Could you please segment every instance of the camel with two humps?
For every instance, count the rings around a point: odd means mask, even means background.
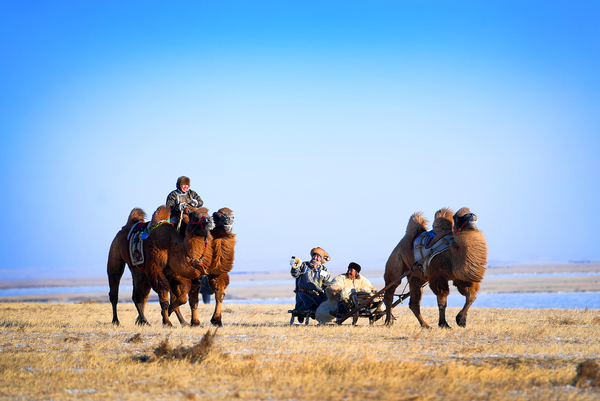
[[[211,251],[211,262],[202,264],[197,270],[203,270],[208,277],[208,282],[215,295],[215,309],[210,321],[213,325],[222,326],[222,305],[225,295],[225,290],[229,284],[229,273],[233,268],[236,235],[232,233],[232,228],[234,219],[232,210],[226,207],[220,209],[212,215],[215,226],[211,231],[211,240],[209,244]],[[189,287],[189,300],[191,312],[191,326],[199,326],[200,322],[197,314],[202,275],[186,282],[183,281],[185,272],[173,273],[168,276],[178,280],[171,285],[172,291],[181,294]],[[175,312],[178,316],[182,316],[179,307],[171,309],[170,307],[169,312]]]
[[[476,227],[477,216],[464,206],[453,214],[449,208],[444,208],[436,212],[432,231],[438,239],[450,233],[453,240],[448,248],[433,258],[425,271],[417,267],[408,277],[410,296],[409,307],[423,328],[430,327],[421,314],[420,305],[423,293],[423,286],[428,283],[432,291],[436,295],[439,313],[438,327],[451,328],[446,320],[447,298],[449,294],[449,281],[452,280],[454,285],[465,298],[465,304],[456,317],[457,324],[462,327],[466,327],[468,311],[475,300],[486,270],[487,260],[487,246],[484,234]],[[415,263],[414,244],[419,235],[427,231],[428,221],[420,211],[410,216],[405,235],[392,252],[386,264],[384,276],[386,286],[414,267]],[[386,308],[386,325],[393,324],[392,308],[394,293],[400,282],[385,290],[384,301]]]
[[[174,292],[171,285],[175,277],[184,282],[206,274],[202,267],[203,263],[211,263],[212,248],[208,246],[211,240],[210,231],[215,225],[206,208],[199,208],[189,214],[189,223],[186,228],[185,236],[181,236],[172,224],[158,224],[143,242],[145,261],[143,269],[133,267],[129,253],[129,241],[126,237],[135,223],[144,221],[145,213],[137,208],[131,212],[127,223],[116,235],[111,245],[107,267],[110,289],[109,296],[113,310],[113,324],[120,325],[117,314],[118,288],[126,263],[132,272],[134,290],[132,298],[138,312],[136,323],[140,325],[149,324],[143,312],[151,289],[158,293],[163,324],[168,326],[172,325],[169,319],[169,310],[173,311],[180,305],[187,302],[187,291]],[[162,205],[154,213],[151,222],[152,227],[161,222],[168,222],[170,211],[168,206]],[[180,322],[184,319],[178,314]],[[168,301],[171,292],[171,302]]]

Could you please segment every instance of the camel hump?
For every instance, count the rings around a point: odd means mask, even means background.
[[[414,212],[409,219],[406,231],[408,233],[414,233],[416,234],[428,230],[427,227],[429,223],[427,219],[424,217],[422,212]]]
[[[436,235],[440,234],[451,233],[453,226],[453,218],[454,212],[450,208],[444,207],[436,212],[434,218],[433,226],[433,230]]]
[[[169,206],[165,205],[160,205],[153,214],[152,218],[151,223],[152,226],[157,223],[161,221],[168,220],[170,217],[170,213],[171,209]]]
[[[140,222],[144,222],[146,218],[146,213],[140,208],[134,208],[130,213],[128,220],[126,225],[129,225],[134,224]]]

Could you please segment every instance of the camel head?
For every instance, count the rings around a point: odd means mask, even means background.
[[[231,232],[234,220],[233,211],[230,209],[225,207],[218,210],[217,212],[213,213],[213,217],[216,227],[221,228],[227,232]]]
[[[476,223],[478,219],[476,214],[472,213],[469,208],[463,207],[456,212],[453,217],[454,224],[455,234],[461,231],[470,230],[477,230]]]
[[[204,207],[200,207],[189,214],[189,222],[186,229],[186,233],[192,234],[198,236],[205,236],[216,226],[212,217],[208,215],[208,209]]]

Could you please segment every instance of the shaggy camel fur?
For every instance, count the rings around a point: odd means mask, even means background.
[[[229,272],[233,269],[234,255],[234,251],[236,240],[236,235],[231,232],[234,218],[232,210],[228,208],[222,208],[213,214],[213,218],[215,226],[211,231],[212,240],[211,247],[212,262],[204,266],[205,271],[208,276],[209,284],[215,295],[216,306],[211,321],[212,325],[222,326],[222,305],[225,294],[225,290],[229,283]],[[195,278],[191,281],[191,288],[189,292],[189,299],[191,311],[191,326],[200,326],[197,312],[199,301],[199,295],[201,284],[201,277]],[[177,291],[180,293],[186,289],[185,284],[179,281]],[[180,315],[179,308],[173,310],[179,318]],[[182,276],[174,275],[181,280]]]
[[[459,209],[452,217],[452,211],[447,208],[440,209],[436,214],[433,226],[433,231],[438,239],[451,232],[454,226],[453,241],[450,247],[433,258],[425,273],[418,268],[409,276],[410,296],[409,307],[418,320],[422,327],[429,328],[420,312],[420,303],[423,293],[422,288],[428,281],[432,291],[437,297],[439,316],[438,327],[449,328],[445,315],[449,290],[448,280],[453,280],[453,284],[466,299],[464,306],[456,317],[457,324],[462,327],[466,326],[468,310],[475,300],[486,270],[487,260],[487,247],[484,235],[475,225],[477,218],[467,207]],[[384,277],[386,286],[405,272],[412,268],[415,262],[413,250],[415,240],[419,235],[427,230],[428,222],[419,211],[413,214],[409,220],[405,235],[393,251],[387,262]],[[392,325],[392,307],[396,284],[385,291],[384,300],[386,307],[386,325]]]
[[[211,240],[210,231],[214,227],[214,223],[206,208],[199,208],[190,214],[190,219],[186,231],[185,238],[181,236],[172,224],[162,224],[153,229],[143,244],[145,262],[143,270],[132,267],[129,252],[127,235],[134,224],[139,221],[143,221],[145,214],[141,209],[134,209],[131,213],[127,223],[116,236],[111,245],[107,267],[110,289],[109,296],[113,309],[113,324],[120,324],[117,315],[118,287],[126,262],[130,267],[133,278],[134,291],[132,297],[138,311],[138,317],[136,324],[149,324],[144,315],[144,308],[151,288],[158,293],[164,325],[172,325],[169,319],[169,309],[173,310],[187,301],[185,296],[187,292],[172,292],[172,302],[169,306],[169,291],[172,290],[169,278],[173,281],[174,273],[188,280],[205,275],[202,264],[211,264],[212,249],[209,245]],[[153,227],[159,222],[168,220],[170,212],[168,206],[161,206],[155,211],[151,223]],[[179,297],[173,297],[173,293]]]
[[[228,208],[222,208],[213,214],[213,218],[215,223],[215,227],[211,233],[213,238],[212,245],[212,252],[213,258],[209,270],[208,278],[210,287],[214,291],[216,304],[211,323],[218,326],[222,326],[222,315],[221,311],[226,289],[230,281],[228,273],[233,269],[234,257],[234,250],[236,242],[236,234],[232,234],[233,216],[233,211]],[[198,301],[198,292],[195,292],[195,298],[196,306]]]

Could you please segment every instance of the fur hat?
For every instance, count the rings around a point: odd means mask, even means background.
[[[177,189],[181,190],[181,186],[184,185],[190,185],[190,180],[188,177],[184,176],[180,176],[177,180],[176,187]]]
[[[314,248],[310,251],[311,259],[313,255],[316,254],[320,255],[322,259],[324,262],[328,262],[330,260],[330,256],[321,248],[319,247],[315,247],[317,248]]]
[[[348,270],[350,269],[354,269],[358,275],[359,272],[360,274],[361,268],[362,267],[358,264],[354,262],[350,262],[350,264],[348,266]]]

